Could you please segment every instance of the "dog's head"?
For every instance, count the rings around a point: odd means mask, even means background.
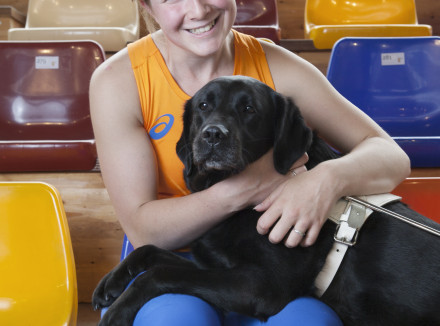
[[[183,118],[183,133],[177,144],[177,154],[184,164],[185,168],[184,175],[188,188],[192,191],[200,191],[221,180],[244,169],[246,165],[256,160],[273,147],[274,151],[274,166],[279,173],[285,174],[296,160],[306,152],[312,141],[312,132],[306,125],[298,109],[290,99],[274,91],[266,85],[252,78],[239,76],[218,78],[210,82],[201,89],[186,103]]]

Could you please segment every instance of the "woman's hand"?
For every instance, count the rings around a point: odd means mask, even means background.
[[[269,240],[273,243],[279,243],[283,241],[287,247],[294,247],[300,244],[303,246],[310,246],[315,242],[322,227],[327,218],[327,214],[331,207],[337,199],[331,190],[331,183],[326,182],[326,178],[318,167],[310,171],[305,172],[301,169],[295,169],[296,174],[284,182],[273,191],[261,204],[257,205],[254,209],[264,213],[260,218],[257,225],[257,231],[263,235],[268,234]]]
[[[223,181],[223,193],[229,194],[229,198],[227,201],[231,206],[233,211],[241,210],[247,207],[257,205],[264,201],[275,189],[289,179],[294,175],[299,174],[307,170],[304,165],[308,162],[308,155],[306,153],[294,163],[289,172],[285,175],[281,175],[275,170],[273,162],[273,150],[270,150],[256,161],[252,163],[242,172]]]

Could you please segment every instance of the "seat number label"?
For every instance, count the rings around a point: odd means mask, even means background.
[[[57,56],[37,56],[35,59],[35,68],[38,69],[59,69],[59,57]]]
[[[382,66],[399,65],[405,65],[405,55],[403,52],[399,52],[397,53],[382,53],[381,58],[381,60]]]

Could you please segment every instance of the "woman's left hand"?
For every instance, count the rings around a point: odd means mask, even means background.
[[[320,172],[318,167],[308,172],[300,168],[296,168],[290,178],[278,187],[260,204],[253,208],[257,211],[265,213],[259,219],[257,226],[257,230],[261,235],[268,234],[269,240],[273,243],[279,243],[283,241],[287,247],[294,247],[300,244],[303,246],[310,246],[315,242],[323,225],[327,218],[327,215],[331,207],[336,201],[335,194],[325,186],[325,178]]]

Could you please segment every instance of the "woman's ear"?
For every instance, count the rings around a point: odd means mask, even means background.
[[[276,170],[282,174],[286,174],[295,162],[310,148],[313,138],[313,134],[311,130],[306,124],[298,108],[291,99],[284,96],[278,93],[274,92],[273,99],[275,105],[274,152],[274,165]]]
[[[138,2],[141,6],[143,8],[148,11],[149,14],[151,14],[149,6],[146,2],[146,0],[138,0]]]

